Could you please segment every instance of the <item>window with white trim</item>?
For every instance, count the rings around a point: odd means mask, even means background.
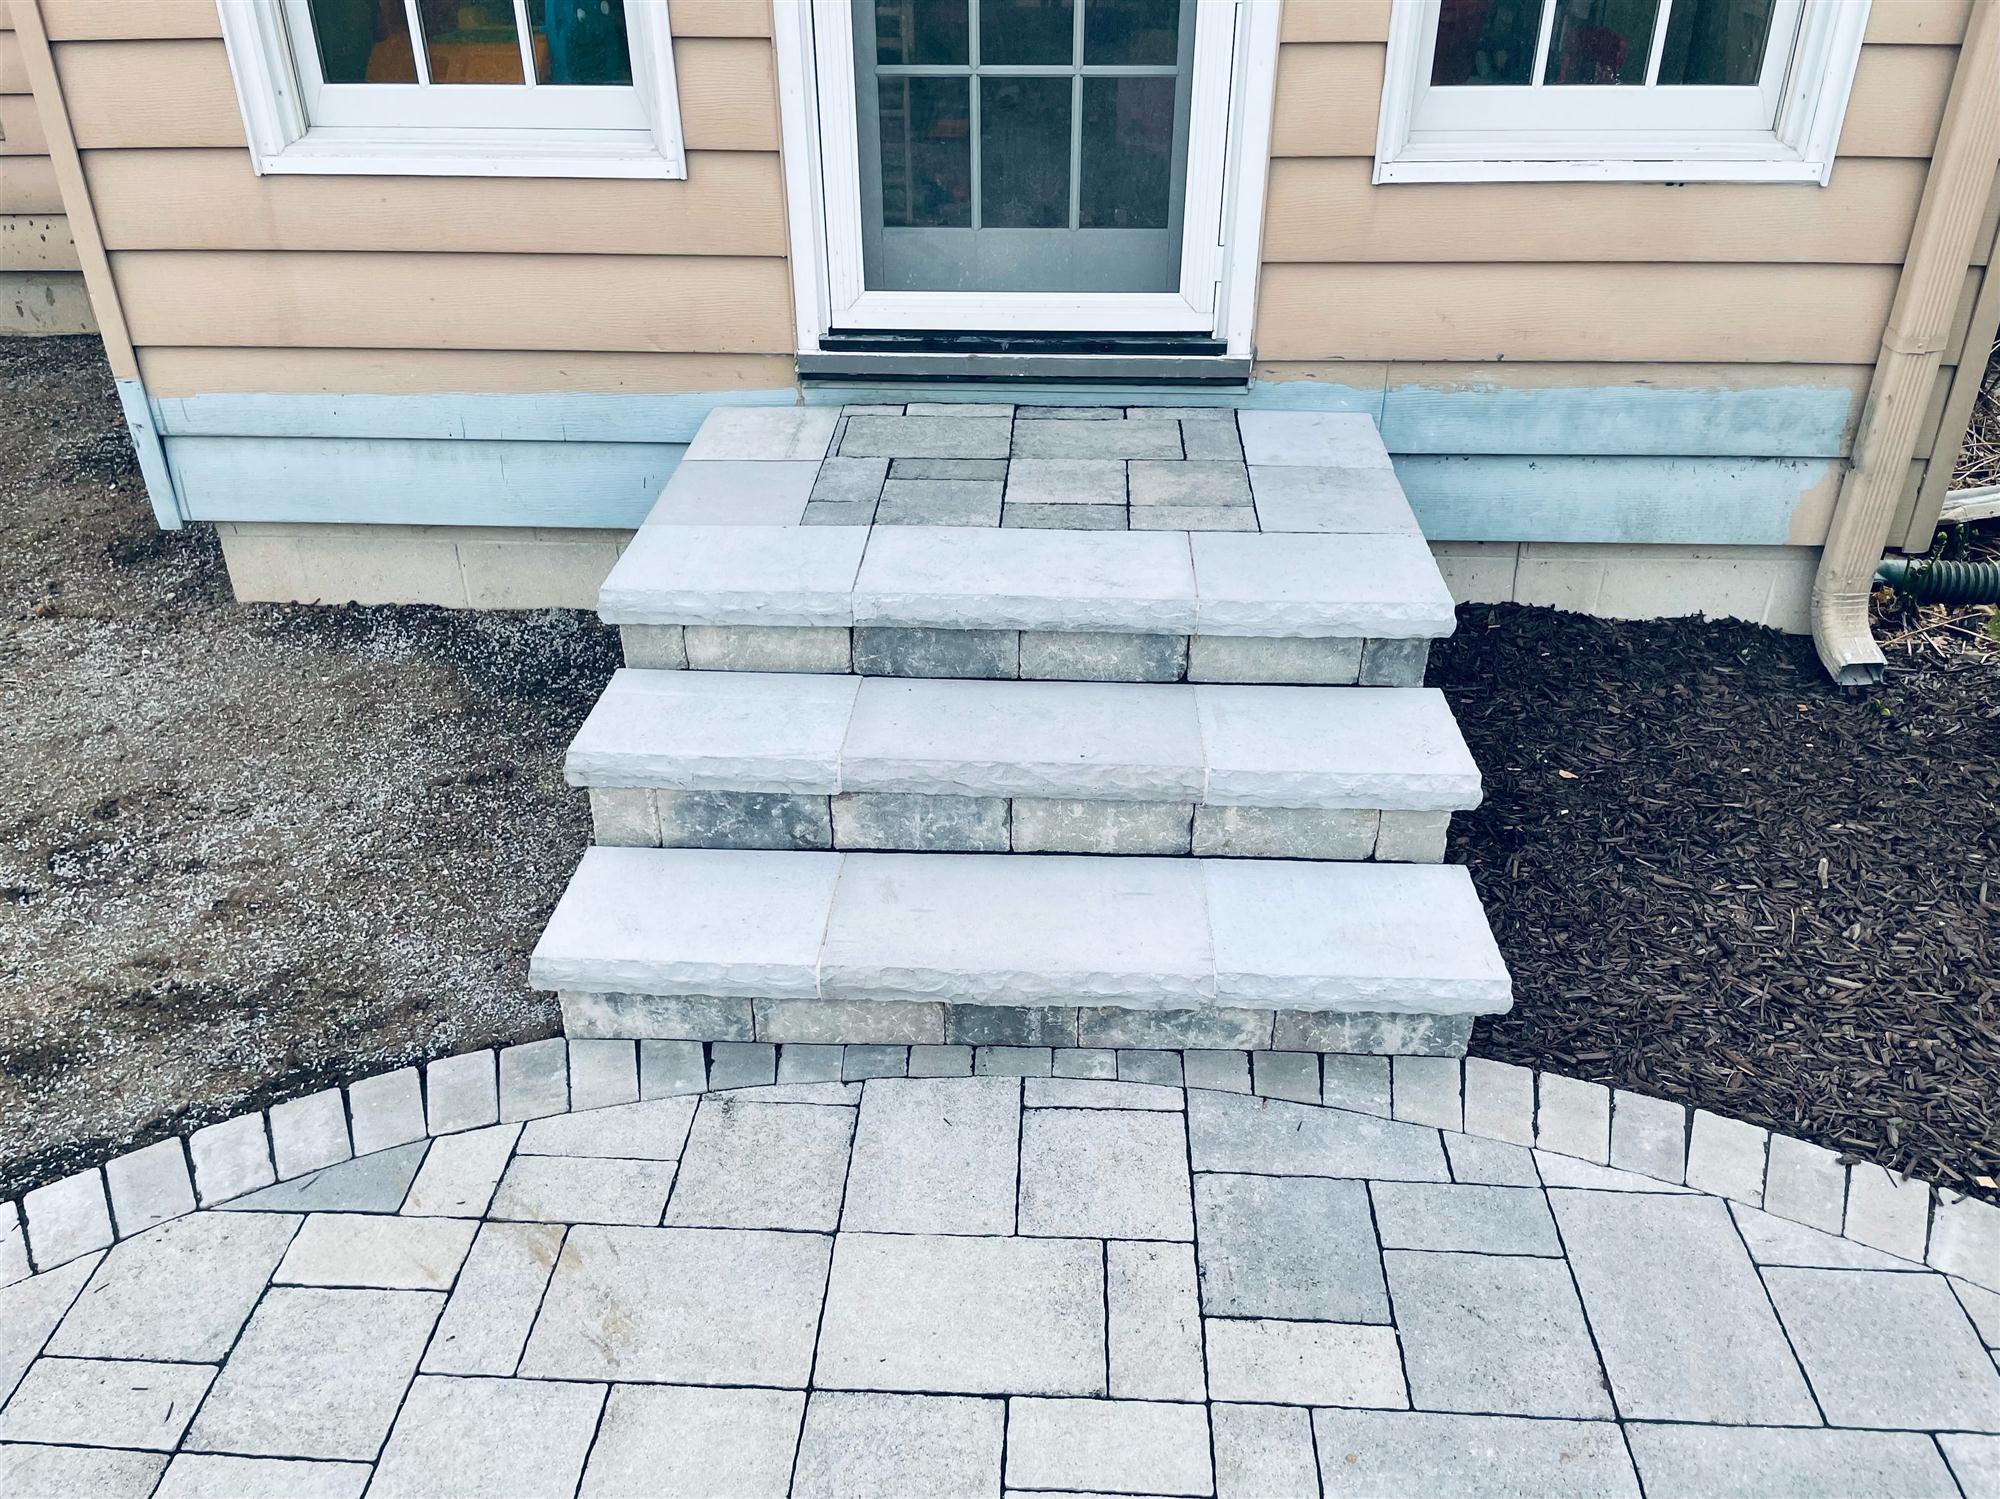
[[[1865,27],[1870,0],[1395,0],[1376,160],[1376,182],[1530,180],[1827,181]]]
[[[255,165],[260,172],[532,176],[685,177],[666,0],[220,0],[224,34]]]

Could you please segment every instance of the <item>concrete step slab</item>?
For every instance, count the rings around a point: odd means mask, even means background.
[[[1479,804],[1481,778],[1442,694],[1434,689],[911,679],[626,669],[617,673],[570,748],[566,769],[571,784],[585,787],[835,795],[855,792],[1167,802],[1246,807],[1464,810]]]
[[[597,848],[588,851],[535,952],[530,975],[538,987],[588,994],[811,999],[861,1007],[916,1001],[1004,1006],[1109,1005],[1148,1011],[1261,1010],[1457,1015],[1505,1011],[1511,1003],[1511,984],[1466,870],[1455,867],[1054,856],[796,853]]]

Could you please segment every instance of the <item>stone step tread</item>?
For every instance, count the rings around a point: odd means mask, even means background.
[[[1033,855],[798,853],[600,848],[588,850],[534,953],[530,979],[539,988],[581,992],[867,1001],[912,999],[981,1004],[1115,1005],[1165,1010],[1233,1007],[1447,1014],[1498,1013],[1511,1005],[1511,983],[1467,871],[1456,866]]]
[[[623,669],[616,674],[568,751],[567,778],[575,786],[828,795],[849,792],[1181,802],[1244,806],[1465,810],[1480,803],[1480,775],[1441,691],[1420,688],[1318,687],[912,679]]]
[[[1141,532],[928,527],[687,526],[646,526],[627,548],[600,590],[600,615],[609,623],[1086,631],[1283,638],[1435,638],[1452,633],[1455,607],[1425,541],[1416,535]]]

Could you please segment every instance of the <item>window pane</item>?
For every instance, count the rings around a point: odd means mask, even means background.
[[[1085,32],[1084,61],[1093,64],[1124,64],[1173,65],[1177,60],[1179,48],[1180,0],[1085,0]]]
[[[1660,84],[1755,86],[1759,81],[1775,0],[1675,0],[1668,19],[1658,79]]]
[[[527,0],[538,81],[545,84],[586,85],[630,85],[632,78],[623,0]]]
[[[310,0],[309,8],[324,80],[327,84],[416,83],[416,72],[403,0]]]
[[[876,0],[876,50],[878,63],[885,65],[927,64],[964,64],[968,62],[967,0]]]
[[[1053,64],[1067,66],[1074,61],[1074,17],[1071,0],[980,0],[980,43],[982,64],[1001,65]]]
[[[982,77],[981,82],[981,217],[984,227],[1040,228],[1067,227],[1070,221],[1071,77]]]
[[[1580,85],[1644,84],[1658,0],[1553,0],[1557,7],[1544,82],[1551,84]]]
[[[462,4],[457,0],[419,0],[419,10],[423,22],[431,83],[438,84],[524,84],[519,37],[511,0],[489,0],[482,4]]]
[[[881,77],[879,103],[884,225],[890,227],[971,227],[969,85],[964,76],[943,78]]]
[[[1083,83],[1081,222],[1082,227],[1169,228],[1176,78],[1167,76],[1088,78]]]
[[[1539,32],[1542,0],[1442,0],[1431,81],[1436,86],[1493,84],[1528,85],[1531,79]]]

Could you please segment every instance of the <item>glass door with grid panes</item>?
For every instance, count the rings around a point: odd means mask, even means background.
[[[1168,293],[1181,287],[1196,0],[853,0],[856,113],[864,285],[871,292]]]

